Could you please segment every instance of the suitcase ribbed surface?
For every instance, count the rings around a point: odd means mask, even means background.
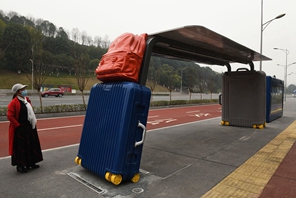
[[[103,177],[107,171],[116,174],[120,174],[123,176],[123,180],[132,178],[134,174],[139,172],[139,168],[143,145],[135,147],[135,142],[142,140],[143,129],[137,126],[139,121],[146,126],[151,94],[150,90],[146,87],[130,82],[106,83],[94,85],[91,90],[80,143],[78,155],[82,160],[81,165],[85,168]]]
[[[240,71],[238,72],[226,72],[223,76],[222,81],[223,79],[222,95],[223,99],[222,104],[222,120],[229,122],[229,125],[248,127],[252,127],[255,123],[255,125],[265,124],[266,102],[266,76],[264,72],[252,71]]]

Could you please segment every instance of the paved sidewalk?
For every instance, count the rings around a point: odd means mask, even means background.
[[[296,197],[296,145],[294,142],[294,144],[289,152],[280,165],[271,179],[267,184],[262,193],[259,198],[276,198],[280,197],[291,198]]]
[[[260,197],[262,198],[281,197],[291,198],[296,197],[296,146],[295,142],[296,138],[296,120],[289,127],[282,132],[254,155],[229,175],[217,185],[205,194],[202,198],[215,197]]]

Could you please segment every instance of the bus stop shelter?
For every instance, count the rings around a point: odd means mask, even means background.
[[[164,58],[168,58],[191,61],[212,65],[226,66],[229,72],[231,69],[231,63],[236,63],[249,64],[252,70],[254,67],[253,61],[261,61],[271,60],[271,59],[244,46],[205,27],[196,25],[186,26],[166,31],[148,35],[148,39],[146,43],[146,49],[142,64],[139,78],[139,82],[141,85],[145,85],[147,78],[149,65],[151,56],[159,56]]]

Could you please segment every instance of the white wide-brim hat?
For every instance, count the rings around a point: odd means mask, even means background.
[[[12,91],[14,93],[15,93],[19,90],[24,88],[28,86],[29,85],[25,85],[18,83],[14,85],[13,84]]]

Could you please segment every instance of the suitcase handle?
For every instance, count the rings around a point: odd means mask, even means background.
[[[146,134],[146,128],[143,124],[139,122],[138,125],[138,127],[141,127],[143,129],[142,140],[137,142],[135,142],[135,147],[136,147],[144,143],[145,138]]]
[[[249,71],[249,69],[245,68],[239,68],[235,71]]]
[[[220,94],[219,97],[219,104],[222,105],[222,94]]]
[[[243,70],[247,71],[254,71],[254,66],[253,62],[251,62],[249,63],[250,69],[251,70],[249,70],[246,68],[238,68],[237,71]],[[229,70],[228,69],[228,71],[229,71]]]

